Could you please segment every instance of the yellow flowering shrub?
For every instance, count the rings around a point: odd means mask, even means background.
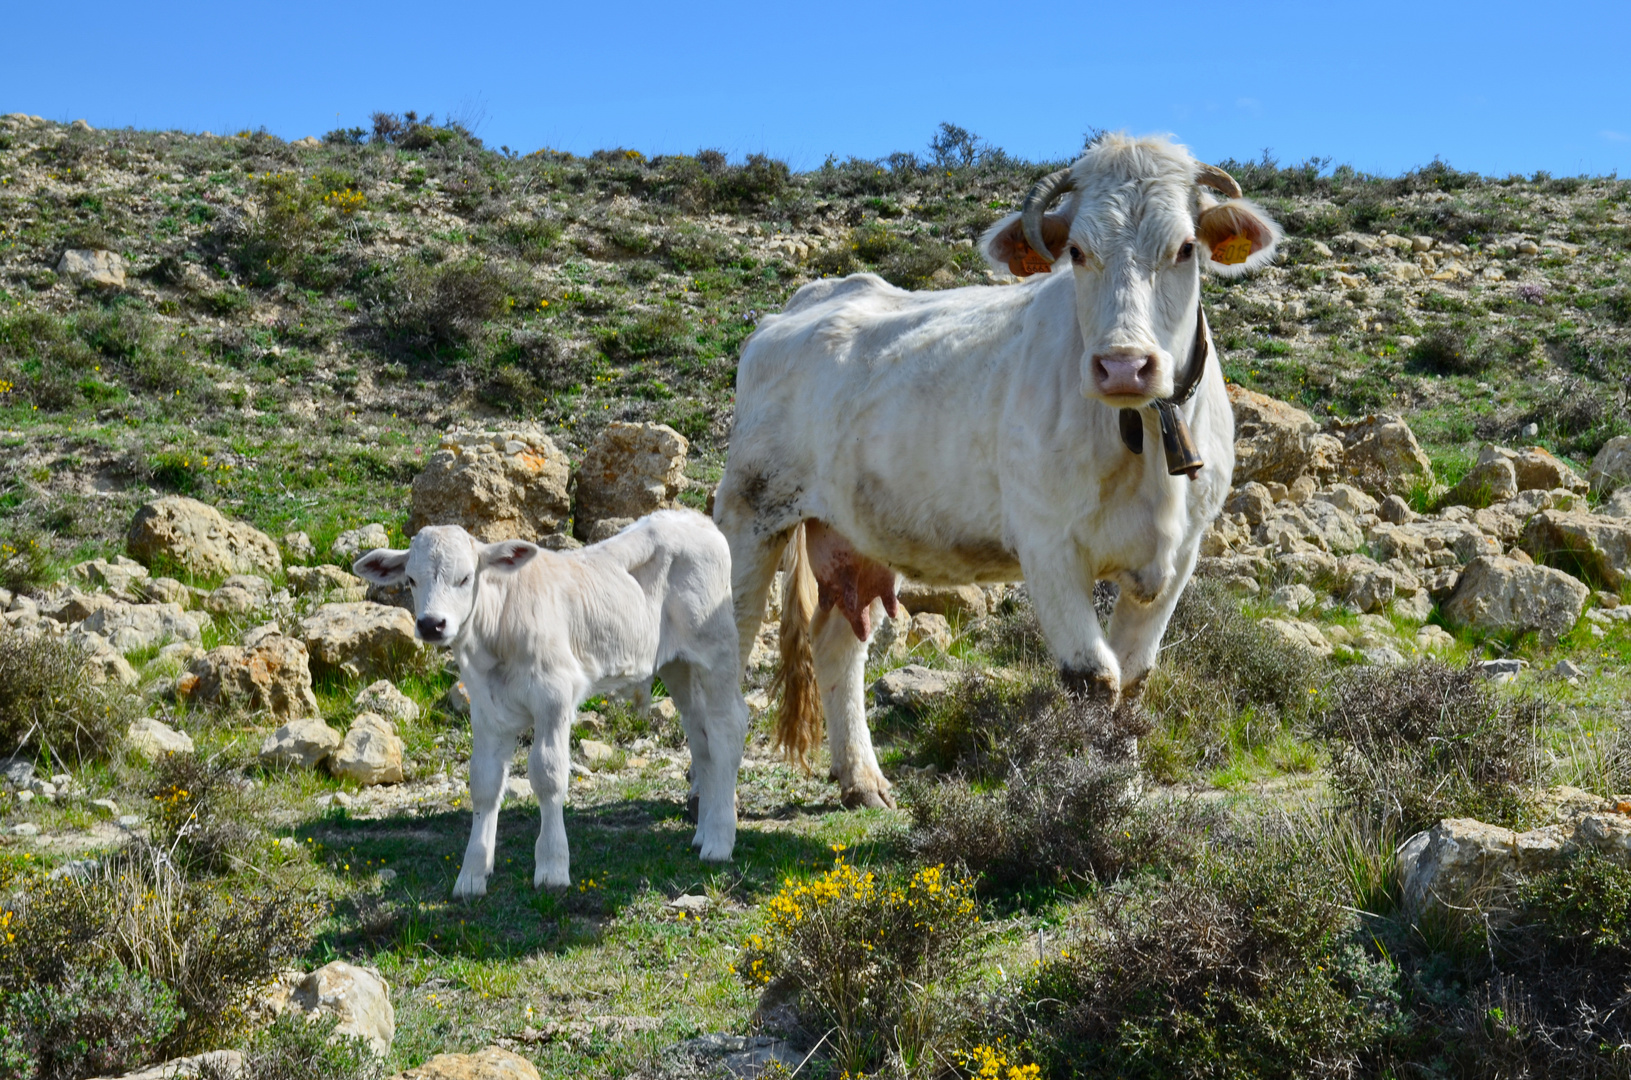
[[[850,863],[838,848],[834,867],[814,880],[786,879],[780,891],[763,905],[763,927],[749,936],[734,969],[747,986],[796,995],[799,1011],[824,1028],[831,1027],[841,1061],[855,1072],[870,1068],[885,1055],[901,1051],[900,1042],[934,1028],[935,1001],[961,978],[959,961],[979,928],[972,881],[937,864],[906,874],[883,875]]]
[[[1040,1068],[1036,1063],[1021,1064],[1016,1060],[1011,1061],[1008,1053],[999,1040],[997,1044],[979,1044],[956,1055],[971,1080],[1039,1080]]]

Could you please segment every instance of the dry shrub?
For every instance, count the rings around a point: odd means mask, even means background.
[[[1406,836],[1445,817],[1470,817],[1506,825],[1519,823],[1525,807],[1524,789],[1537,773],[1538,755],[1536,728],[1544,717],[1545,706],[1538,698],[1497,695],[1487,679],[1471,667],[1452,668],[1434,659],[1396,667],[1363,666],[1350,669],[1330,687],[1331,709],[1316,720],[1315,731],[1333,742],[1331,785],[1343,810],[1383,822]]]
[[[187,872],[205,871],[219,873],[248,866],[251,848],[264,835],[255,822],[261,820],[251,786],[237,768],[220,758],[206,759],[193,754],[169,754],[158,761],[146,792],[151,812],[151,843]]]
[[[928,1049],[941,1044],[966,1013],[952,1004],[966,972],[963,961],[979,929],[971,882],[936,865],[912,873],[881,876],[844,860],[841,849],[833,869],[811,882],[785,881],[781,891],[765,903],[762,932],[750,935],[733,968],[749,989],[764,990],[767,999],[791,999],[798,1016],[815,1031],[828,1031],[840,1065],[853,1073],[874,1072],[882,1062],[925,1061]]]
[[[1196,871],[1156,888],[1153,894],[1107,893],[1095,900],[1085,932],[1062,947],[1049,947],[1037,972],[1020,993],[1011,1023],[1017,1035],[1028,1040],[1048,1076],[1111,1076],[1168,1080],[1183,1077],[1346,1077],[1358,1071],[1362,1059],[1397,1022],[1394,970],[1345,941],[1348,919],[1326,868],[1291,845],[1268,840],[1221,854]]]
[[[182,1018],[173,992],[163,983],[127,969],[115,959],[91,967],[70,967],[58,984],[26,987],[0,1001],[0,1075],[18,1080],[76,1080],[80,1077],[118,1075],[146,1063]]]
[[[404,264],[392,286],[380,315],[389,331],[418,347],[442,348],[462,345],[479,335],[484,322],[502,313],[510,286],[502,273],[482,262],[474,261],[433,268],[414,262]]]
[[[117,746],[136,708],[119,688],[107,688],[92,684],[83,653],[77,645],[62,639],[41,637],[31,638],[10,630],[0,630],[0,752],[42,753],[61,763],[78,763],[105,757]]]
[[[332,1016],[309,1020],[289,1009],[280,1015],[270,1026],[258,1033],[244,1055],[243,1071],[233,1076],[202,1075],[200,1080],[378,1080],[384,1073],[382,1062],[364,1038],[334,1033],[340,1018]]]
[[[163,851],[141,844],[122,851],[86,875],[23,880],[0,944],[0,997],[7,998],[31,987],[64,987],[74,972],[117,961],[128,971],[163,984],[172,992],[184,1016],[158,1049],[161,1054],[184,1053],[209,1046],[243,1027],[248,992],[307,951],[322,910],[313,898],[280,887],[222,889],[188,881]]]
[[[980,877],[981,886],[999,891],[1116,876],[1124,869],[1173,852],[1165,812],[1142,806],[1138,796],[1136,738],[1150,730],[1142,713],[1133,708],[1111,709],[1067,696],[1051,681],[1020,686],[971,675],[948,704],[932,714],[921,743],[927,757],[956,774],[944,783],[913,786],[910,794],[915,825],[908,842],[915,855],[930,863],[959,860]],[[984,789],[992,781],[1001,781],[1001,787]]]

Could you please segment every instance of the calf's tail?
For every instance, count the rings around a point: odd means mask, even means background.
[[[815,673],[811,624],[817,608],[817,585],[807,549],[805,526],[801,523],[796,528],[788,546],[784,569],[782,611],[779,635],[779,662],[771,690],[778,703],[774,740],[776,748],[790,761],[809,771],[808,757],[818,744],[823,734],[823,711]]]

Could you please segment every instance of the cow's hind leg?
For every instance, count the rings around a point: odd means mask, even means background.
[[[840,785],[842,803],[847,808],[895,806],[890,785],[878,765],[866,718],[864,680],[868,643],[857,636],[845,615],[837,607],[817,612],[812,625],[815,673],[828,729],[829,748]],[[873,600],[874,615],[882,611],[882,601]]]
[[[739,676],[746,669],[765,616],[767,595],[796,518],[783,523],[767,522],[756,517],[744,498],[733,493],[730,483],[731,473],[720,484],[715,511],[716,523],[727,538],[731,554],[732,597],[739,647]]]
[[[1114,704],[1121,693],[1121,665],[1104,635],[1093,604],[1093,582],[1074,543],[1054,549],[1034,549],[1020,553],[1023,572],[1041,628],[1060,664],[1062,680],[1068,693]]]
[[[569,697],[563,696],[551,702],[540,714],[535,725],[533,743],[529,755],[529,778],[540,808],[540,830],[535,846],[534,886],[564,887],[570,884],[569,852],[564,823],[564,804],[570,778],[570,726],[575,704]]]

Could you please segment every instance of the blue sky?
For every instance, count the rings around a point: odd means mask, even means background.
[[[661,154],[715,147],[736,156],[761,150],[810,168],[830,153],[871,157],[924,146],[939,121],[952,121],[1026,158],[1069,156],[1090,127],[1173,132],[1205,159],[1254,156],[1268,147],[1284,162],[1320,155],[1373,172],[1395,173],[1442,156],[1456,167],[1486,172],[1631,173],[1631,2],[1282,4],[1096,3],[1015,5],[831,0],[819,4],[547,3],[93,3],[8,5],[0,109],[109,126],[225,132],[262,126],[288,139],[367,122],[374,109],[463,117],[489,145],[583,151],[621,145]]]

